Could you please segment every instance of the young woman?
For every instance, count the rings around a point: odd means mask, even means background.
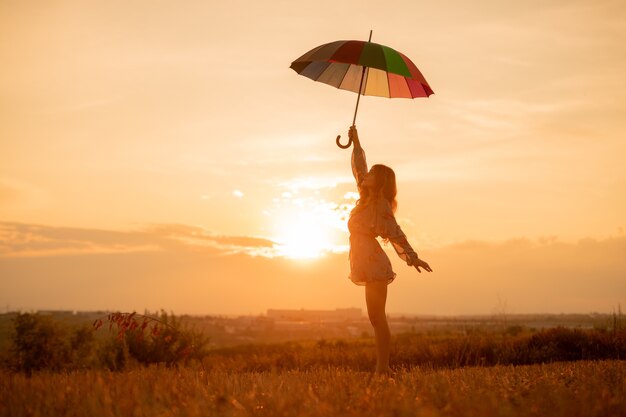
[[[385,311],[388,284],[394,280],[395,276],[389,259],[375,238],[379,236],[391,243],[396,252],[409,266],[413,266],[421,273],[420,268],[432,272],[429,264],[420,259],[408,242],[406,236],[397,223],[394,214],[397,204],[395,197],[397,192],[394,170],[384,165],[375,165],[368,171],[364,152],[360,143],[356,126],[351,126],[348,135],[353,140],[352,169],[357,185],[360,197],[348,220],[348,226],[350,233],[350,278],[356,285],[365,285],[366,304],[370,321],[374,329],[377,351],[376,373],[390,373],[389,358],[391,337]]]

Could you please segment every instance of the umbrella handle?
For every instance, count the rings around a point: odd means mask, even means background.
[[[352,144],[352,140],[350,137],[346,145],[342,145],[340,142],[341,135],[338,135],[336,139],[336,142],[337,146],[343,149],[348,149]]]

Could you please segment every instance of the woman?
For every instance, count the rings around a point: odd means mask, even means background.
[[[348,220],[348,226],[350,233],[350,278],[356,285],[365,285],[366,302],[369,319],[374,329],[377,351],[376,373],[390,373],[389,358],[391,337],[385,311],[388,284],[394,280],[395,276],[389,259],[376,239],[377,235],[391,243],[396,252],[409,266],[413,266],[421,273],[420,268],[432,272],[429,264],[420,259],[408,242],[406,237],[395,220],[394,213],[397,207],[396,196],[397,191],[394,171],[385,165],[375,165],[368,171],[364,152],[360,143],[356,126],[351,126],[348,135],[353,140],[352,170],[356,180],[360,197]]]

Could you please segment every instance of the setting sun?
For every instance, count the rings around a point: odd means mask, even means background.
[[[327,227],[320,227],[317,221],[316,216],[312,213],[303,213],[286,218],[280,226],[276,240],[279,244],[277,248],[281,256],[298,259],[319,258],[323,253],[333,249],[333,244],[329,231]]]
[[[274,201],[275,207],[267,213],[271,217],[272,227],[272,240],[277,243],[276,248],[278,256],[295,259],[311,259],[318,258],[327,253],[334,253],[346,251],[347,228],[345,222],[346,212],[349,208],[349,204],[341,204],[317,198],[315,190],[301,190],[293,193],[289,192],[283,193],[280,199]]]

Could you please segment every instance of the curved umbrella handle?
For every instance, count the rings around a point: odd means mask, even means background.
[[[338,135],[336,139],[336,145],[342,149],[348,149],[352,144],[352,140],[350,137],[346,145],[342,145],[340,142],[341,135]]]

